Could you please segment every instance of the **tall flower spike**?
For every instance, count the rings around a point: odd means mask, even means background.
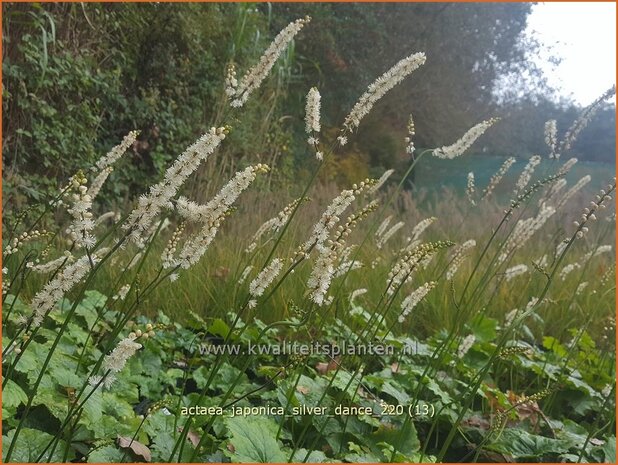
[[[475,181],[474,174],[473,172],[469,172],[467,176],[467,180],[466,195],[469,201],[472,205],[476,205],[475,196],[476,191],[475,186]]]
[[[259,62],[244,75],[236,87],[231,86],[235,79],[235,75],[229,79],[229,83],[226,87],[226,91],[230,98],[232,107],[242,107],[246,102],[251,93],[259,87],[270,71],[278,58],[295,36],[311,18],[308,16],[302,19],[299,19],[291,23],[278,34],[262,56]]]
[[[72,216],[73,220],[66,230],[66,232],[72,240],[75,246],[90,249],[96,244],[96,239],[92,233],[95,225],[91,211],[92,205],[92,197],[87,186],[87,181],[81,172],[71,178],[71,184],[75,192],[70,195],[73,204],[66,210]]]
[[[274,217],[268,220],[260,226],[252,238],[250,245],[245,250],[246,253],[252,252],[257,248],[258,242],[264,234],[271,232],[276,233],[287,223],[293,211],[301,201],[301,197],[293,201],[289,204]],[[304,198],[304,202],[310,199]]]
[[[580,133],[588,124],[594,115],[601,106],[604,101],[615,95],[616,91],[615,85],[614,85],[604,93],[591,104],[583,110],[581,114],[567,131],[561,143],[558,150],[561,154],[570,149]]]
[[[554,207],[543,205],[537,215],[524,220],[519,220],[516,224],[511,234],[506,241],[501,254],[498,258],[498,262],[501,263],[505,261],[511,253],[523,246],[547,221],[556,211]]]
[[[525,274],[528,270],[528,266],[524,264],[520,264],[509,268],[505,270],[504,275],[505,275],[505,279],[507,282],[510,281],[516,277],[520,275]]]
[[[118,160],[135,142],[139,133],[138,131],[132,131],[126,136],[125,136],[120,144],[116,146],[102,158],[98,160],[94,167],[92,167],[92,171],[99,171],[99,172],[92,182],[89,189],[89,194],[93,200],[98,194],[101,188],[113,170],[113,166]]]
[[[530,181],[536,167],[541,161],[541,157],[537,155],[530,157],[528,164],[525,167],[517,181],[516,185],[515,194],[517,194],[522,191],[523,191]]]
[[[178,211],[189,221],[202,223],[202,228],[185,242],[177,257],[168,259],[164,266],[168,268],[174,266],[179,266],[186,269],[198,262],[204,254],[215,237],[224,218],[240,195],[255,179],[258,173],[268,172],[268,165],[258,164],[237,172],[233,178],[220,190],[218,194],[205,205],[198,205],[183,198],[179,199],[178,204],[182,206]]]
[[[318,254],[315,263],[308,280],[307,285],[310,290],[310,299],[319,306],[326,304],[330,301],[326,296],[330,286],[332,279],[346,273],[350,267],[353,268],[360,266],[360,263],[350,261],[342,263],[340,267],[335,266],[337,262],[346,258],[345,242],[354,227],[363,219],[377,208],[377,201],[373,201],[358,212],[348,217],[344,225],[340,225],[337,229],[336,234],[332,241],[329,238],[326,244],[319,244],[316,246]]]
[[[32,326],[36,327],[40,326],[46,316],[64,296],[70,290],[87,275],[90,270],[90,264],[98,261],[98,257],[94,256],[89,257],[85,255],[73,263],[66,266],[49,281],[32,299],[31,306],[33,309],[33,315]]]
[[[453,159],[463,154],[484,132],[496,122],[498,121],[498,118],[493,118],[479,123],[468,130],[460,139],[450,146],[444,146],[433,151],[433,155],[439,158],[446,159]]]
[[[556,210],[561,208],[578,192],[586,185],[591,181],[591,175],[585,175],[574,185],[566,192],[562,196],[561,198],[556,201],[555,206]]]
[[[249,284],[249,292],[252,297],[258,297],[262,295],[267,287],[271,284],[281,271],[283,266],[282,260],[275,258],[263,269],[260,272],[253,281]]]
[[[305,119],[306,131],[309,135],[313,132],[320,132],[321,128],[320,121],[320,113],[321,97],[319,91],[313,86],[307,94]]]
[[[425,63],[426,58],[424,53],[420,52],[411,55],[401,60],[381,76],[372,83],[354,106],[351,111],[345,119],[343,124],[346,131],[351,131],[359,126],[361,119],[370,112],[375,103],[411,73]],[[340,144],[344,145],[345,141],[339,140]]]
[[[391,221],[393,217],[393,215],[389,215],[388,217],[384,219],[376,231],[375,235],[377,239],[378,238],[383,235]]]
[[[549,158],[559,158],[560,154],[556,153],[557,137],[557,124],[556,120],[548,120],[545,124],[545,142],[549,149]]]
[[[109,152],[103,157],[96,162],[95,167],[92,168],[93,171],[100,171],[112,166],[134,143],[139,135],[139,131],[132,131],[123,138],[120,144],[116,146]]]
[[[376,245],[378,249],[381,249],[386,243],[398,230],[402,228],[405,224],[404,222],[399,222],[394,225],[386,232],[376,241]]]
[[[143,246],[143,236],[151,227],[155,219],[163,209],[171,206],[170,202],[187,179],[199,166],[220,144],[225,139],[228,128],[211,128],[209,132],[205,134],[183,152],[166,171],[163,180],[157,184],[150,187],[150,192],[140,197],[138,201],[138,205],[129,215],[123,229],[130,231],[132,240],[139,246]]]
[[[487,187],[483,191],[482,198],[486,198],[493,192],[500,182],[506,173],[515,162],[516,161],[514,157],[508,157],[505,161],[500,168],[491,178],[489,182]]]
[[[451,280],[457,272],[464,259],[468,256],[469,252],[472,248],[476,246],[476,241],[473,239],[469,239],[457,247],[453,253],[451,257],[450,265],[446,273],[446,279]]]
[[[368,191],[368,193],[372,195],[376,193],[384,184],[389,177],[394,173],[394,172],[395,171],[392,169],[385,171],[382,175],[376,182]]]
[[[404,299],[401,305],[402,312],[398,318],[399,323],[403,323],[407,317],[423,298],[435,287],[437,283],[432,281],[426,283],[414,291]]]
[[[374,184],[368,179],[358,184],[354,184],[350,190],[344,190],[336,197],[333,200],[323,213],[321,217],[315,225],[309,238],[302,247],[304,253],[307,253],[314,244],[319,249],[328,240],[331,229],[340,221],[340,217],[362,191],[370,187]]]
[[[407,127],[408,132],[408,136],[404,140],[406,144],[406,153],[413,155],[415,148],[414,144],[415,128],[414,120],[412,115],[410,114]]]

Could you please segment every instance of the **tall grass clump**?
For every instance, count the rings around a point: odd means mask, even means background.
[[[336,132],[322,131],[320,90],[308,89],[304,124],[313,170],[294,193],[268,191],[259,180],[277,166],[256,163],[238,170],[210,200],[199,203],[186,191],[187,184],[205,163],[218,164],[217,154],[235,128],[231,125],[289,45],[311,21],[308,17],[293,22],[279,33],[256,64],[238,77],[239,66],[229,65],[223,91],[228,103],[216,123],[171,163],[161,179],[123,211],[99,212],[97,195],[138,135],[133,131],[96,163],[74,174],[34,219],[21,215],[3,237],[3,460],[8,461],[144,461],[189,462],[214,461],[485,461],[545,459],[601,461],[610,457],[614,421],[613,256],[615,177],[592,194],[584,188],[593,181],[587,176],[570,186],[565,178],[577,160],[560,162],[604,95],[559,140],[555,122],[546,124],[548,153],[533,156],[511,186],[505,176],[516,160],[509,158],[485,186],[477,186],[474,170],[461,175],[468,181],[465,193],[446,189],[424,204],[404,188],[411,172],[429,156],[450,160],[464,155],[486,131],[499,129],[499,119],[489,118],[437,148],[416,150],[414,122],[410,116],[405,143],[410,165],[397,182],[390,182],[391,169],[378,179],[361,179],[344,189],[318,182],[320,169],[363,128],[363,119],[385,94],[425,64],[424,52],[406,56],[367,87]],[[283,342],[325,345],[328,352],[268,353],[234,352],[233,347],[274,346]],[[371,357],[340,348],[380,346],[386,352]],[[496,198],[496,189],[504,187],[510,198],[505,205]],[[373,413],[340,413],[342,408],[370,408]],[[65,218],[46,231],[40,226],[50,218]],[[299,413],[299,408],[311,407],[313,414]]]

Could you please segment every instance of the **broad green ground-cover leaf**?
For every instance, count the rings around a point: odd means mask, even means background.
[[[516,459],[526,459],[537,460],[546,455],[558,455],[567,452],[571,446],[570,441],[558,439],[548,438],[543,436],[531,434],[524,430],[520,429],[506,429],[499,437],[496,441],[486,447],[488,449]]]
[[[42,431],[29,428],[23,428],[19,435],[10,460],[13,462],[30,463],[35,462],[38,457],[51,440],[52,436]],[[66,445],[64,441],[60,441],[54,452],[50,458],[49,453],[43,458],[43,461],[58,462],[62,462]],[[2,437],[3,441],[3,462],[6,462],[5,458],[14,435],[15,430],[10,430],[7,435]],[[69,461],[75,456],[70,452],[68,458]]]
[[[235,417],[227,420],[226,423],[231,434],[230,445],[233,450],[231,458],[233,462],[257,463],[279,463],[286,462],[287,458],[283,452],[275,439],[277,429],[277,425],[271,420],[259,417]]]

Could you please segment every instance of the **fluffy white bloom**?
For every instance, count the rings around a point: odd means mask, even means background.
[[[169,259],[164,263],[164,267],[179,266],[186,269],[198,262],[204,254],[217,233],[224,216],[243,191],[254,181],[258,173],[268,171],[268,166],[259,164],[237,172],[234,177],[225,185],[213,199],[203,206],[195,204],[185,199],[179,199],[179,205],[182,205],[181,210],[187,220],[202,223],[202,228],[185,242],[177,257]]]
[[[132,131],[125,136],[120,144],[116,146],[109,152],[103,157],[98,160],[92,170],[102,171],[111,166],[127,151],[127,149],[133,145],[139,134],[139,131]]]
[[[490,119],[479,123],[468,130],[460,139],[450,146],[444,146],[433,151],[433,155],[439,158],[446,159],[453,159],[463,154],[482,134],[498,120],[497,118],[492,118]]]
[[[413,155],[415,148],[413,139],[415,135],[415,127],[413,117],[411,114],[409,117],[407,128],[408,130],[408,135],[405,139],[406,147],[406,153]]]
[[[555,204],[555,208],[558,209],[562,208],[570,199],[586,185],[591,181],[591,175],[586,175],[583,177],[557,200],[556,200]]]
[[[561,168],[556,172],[559,174],[564,174],[568,173],[573,166],[578,162],[578,158],[572,157],[563,164]]]
[[[546,192],[539,199],[537,203],[539,207],[540,206],[545,203],[549,204],[553,204],[556,202],[556,198],[558,194],[567,184],[566,179],[562,178],[552,183],[550,188],[546,190]]]
[[[430,225],[434,223],[438,219],[435,217],[430,217],[421,221],[412,229],[411,236],[411,241],[417,241],[421,235]]]
[[[336,269],[333,276],[335,278],[345,275],[349,271],[357,270],[363,267],[363,262],[356,260],[345,260],[347,261],[342,261],[340,265]]]
[[[130,284],[124,284],[112,298],[113,301],[119,300],[124,301],[130,289]]]
[[[301,197],[293,201],[289,204],[274,217],[263,223],[253,236],[250,245],[244,250],[248,253],[256,249],[258,242],[264,234],[271,232],[275,233],[281,230],[288,221],[292,213],[301,201]]]
[[[403,323],[406,318],[424,297],[435,287],[437,283],[433,281],[431,281],[424,284],[415,290],[404,299],[401,305],[402,312],[398,318],[398,322]]]
[[[562,153],[569,150],[581,131],[587,126],[593,116],[602,105],[604,101],[612,97],[616,92],[615,85],[614,85],[587,107],[583,111],[580,116],[576,119],[572,125],[567,131],[559,147],[558,151]]]
[[[369,291],[365,288],[361,288],[353,291],[350,295],[350,302],[353,306],[354,304],[354,300],[358,297],[367,293]]]
[[[381,236],[380,236],[376,242],[377,249],[381,249],[386,243],[398,230],[402,228],[405,224],[404,222],[399,222],[394,225],[386,232]]]
[[[592,256],[595,257],[605,253],[611,253],[613,249],[613,245],[601,245],[595,249]]]
[[[307,94],[306,105],[305,120],[306,132],[310,134],[313,132],[320,132],[321,128],[320,121],[320,113],[321,97],[319,91],[313,86]]]
[[[318,305],[321,306],[325,304],[325,298],[335,273],[335,262],[337,258],[337,252],[334,250],[326,249],[321,252],[317,258],[307,283],[310,290],[310,299]]]
[[[499,170],[492,176],[488,185],[483,192],[483,197],[489,196],[495,189],[502,179],[506,173],[515,162],[516,161],[514,157],[510,157],[504,161]]]
[[[309,238],[303,245],[303,248],[306,253],[315,243],[316,248],[320,248],[328,238],[331,230],[339,221],[340,217],[356,198],[356,196],[368,185],[362,181],[359,186],[353,187],[353,189],[343,191],[336,197],[333,200],[323,213],[321,217],[315,225]]]
[[[347,237],[351,232],[353,227],[357,225],[359,220],[363,219],[377,207],[377,202],[374,201],[370,203],[359,212],[349,217],[344,225],[340,225],[337,229],[336,234],[333,240],[329,239],[330,227],[326,228],[315,243],[318,254],[315,263],[308,280],[307,284],[310,290],[310,299],[319,306],[329,303],[326,296],[333,278],[345,274],[349,269],[353,269],[362,266],[362,262],[352,261],[345,261],[352,248],[345,248],[345,241]],[[338,268],[336,264],[340,260],[343,262]],[[363,189],[362,185],[358,190]]]
[[[505,278],[507,282],[510,281],[516,277],[520,275],[525,274],[528,270],[528,269],[527,265],[523,264],[519,264],[509,268],[505,270]]]
[[[463,260],[467,257],[469,252],[472,248],[476,246],[476,241],[473,239],[469,239],[457,247],[452,254],[451,259],[450,265],[446,273],[446,279],[451,280],[457,272]]]
[[[127,362],[142,346],[141,344],[137,343],[131,338],[126,338],[121,340],[113,351],[109,354],[105,356],[102,365],[102,367],[105,372],[109,371],[112,373],[118,373],[123,369]]]
[[[464,357],[476,341],[476,336],[475,338],[474,334],[470,334],[463,339],[457,351],[457,355],[460,359]]]
[[[556,209],[550,206],[544,205],[536,216],[523,220],[519,220],[516,224],[511,234],[505,244],[502,252],[498,259],[501,264],[508,257],[508,255],[522,246],[542,227],[551,216],[555,213]]]
[[[348,140],[346,136],[339,136],[338,135],[337,140],[341,146],[342,146],[346,145]]]
[[[564,281],[570,273],[577,269],[581,268],[581,266],[579,263],[575,262],[575,263],[568,264],[563,267],[559,274],[560,279]]]
[[[565,240],[561,241],[556,248],[555,255],[556,258],[562,255],[562,254],[566,248],[569,242],[569,238]]]
[[[515,308],[505,315],[505,327],[506,327],[510,326],[513,322],[519,311],[519,309]]]
[[[70,252],[68,252],[68,255],[64,255],[56,259],[47,262],[42,264],[38,264],[31,267],[32,270],[39,273],[47,273],[56,271],[57,269],[66,264],[74,261],[74,258]]]
[[[143,236],[151,227],[155,219],[163,209],[170,206],[170,202],[187,179],[198,167],[220,144],[225,137],[227,130],[223,128],[212,128],[209,132],[201,137],[181,154],[167,170],[162,181],[150,187],[149,193],[141,196],[138,201],[138,205],[129,215],[123,229],[131,231],[131,239],[139,245],[143,245]]]
[[[101,189],[104,183],[112,172],[114,168],[110,167],[107,167],[102,170],[99,173],[93,180],[88,190],[89,194],[93,199],[97,196]]]
[[[541,157],[537,155],[530,157],[528,164],[525,167],[517,181],[516,185],[515,194],[521,192],[528,184],[536,167],[541,161]]]
[[[299,19],[291,23],[278,34],[261,57],[259,62],[247,72],[234,87],[235,76],[232,76],[226,84],[226,91],[231,100],[231,107],[242,107],[246,102],[251,93],[258,88],[266,77],[281,54],[299,31],[311,20],[308,16],[302,19]]]
[[[550,149],[549,158],[559,158],[561,155],[556,153],[557,137],[557,124],[556,120],[548,120],[545,124],[545,133],[544,131],[545,138],[545,142],[549,149]]]
[[[473,172],[469,172],[467,176],[467,181],[466,194],[469,201],[472,205],[476,205],[476,201],[474,200],[475,192],[475,181],[474,174]]]
[[[113,211],[109,211],[99,216],[95,221],[95,227],[101,224],[111,218],[114,222],[118,214],[117,213]]]
[[[254,297],[258,297],[262,295],[265,290],[274,280],[282,270],[283,264],[282,260],[275,258],[263,269],[260,272],[253,281],[249,284],[249,293]]]
[[[70,290],[87,275],[90,270],[90,260],[88,256],[83,256],[73,263],[65,267],[34,296],[31,303],[33,309],[32,326],[36,327],[40,326],[45,317],[64,296]],[[99,261],[95,254],[92,257],[93,264]]]
[[[381,98],[390,90],[398,84],[408,75],[419,67],[424,64],[426,59],[425,54],[421,52],[409,56],[401,60],[385,73],[372,83],[354,106],[349,114],[345,119],[343,124],[347,131],[358,127],[362,118],[368,114],[376,102]]]
[[[583,292],[588,285],[589,284],[586,280],[585,282],[581,282],[578,286],[576,290],[576,294],[579,295]]]
[[[238,281],[238,284],[242,284],[247,278],[249,274],[253,268],[253,266],[249,265],[245,267],[245,268],[241,274],[241,275]]]
[[[391,215],[386,218],[385,218],[376,231],[375,236],[379,238],[385,232],[393,217],[393,215]]]
[[[394,172],[394,171],[395,170],[392,169],[385,171],[382,175],[377,181],[368,191],[369,194],[375,194],[383,185],[386,181]]]
[[[76,192],[71,195],[71,205],[67,211],[72,216],[73,220],[66,230],[67,233],[77,247],[92,248],[96,243],[96,239],[92,233],[95,225],[91,211],[92,205],[92,197],[89,193],[88,187],[85,184],[87,179],[74,176],[72,182],[75,187]]]
[[[547,267],[548,265],[548,258],[546,254],[539,259],[535,261],[535,263],[538,267],[543,268]]]

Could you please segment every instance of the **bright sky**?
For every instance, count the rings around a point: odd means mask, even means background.
[[[616,3],[595,2],[555,3],[540,3],[532,7],[532,12],[528,19],[528,32],[532,34],[545,45],[552,48],[553,54],[562,58],[562,62],[557,66],[549,65],[547,61],[551,54],[542,54],[539,59],[551,85],[562,90],[562,94],[572,96],[574,100],[583,105],[590,103],[616,82]]]

